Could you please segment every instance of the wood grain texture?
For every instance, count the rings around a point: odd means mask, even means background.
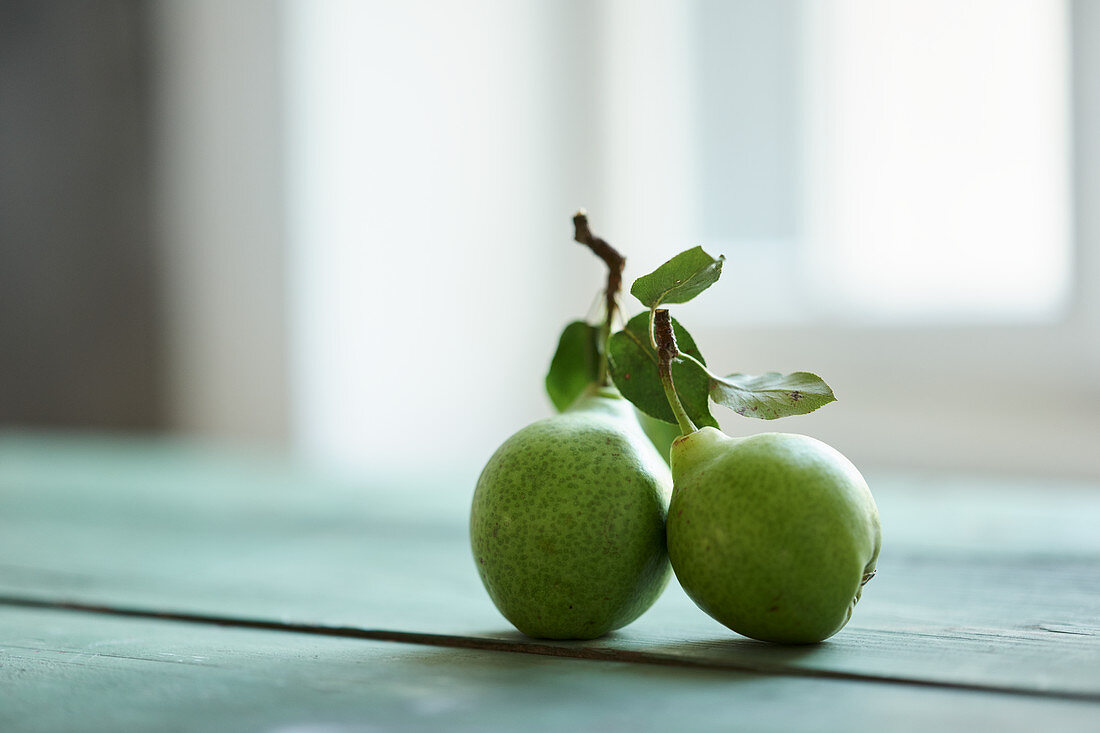
[[[264,463],[172,444],[8,436],[0,440],[0,593],[7,596],[308,624],[458,636],[519,647],[530,644],[498,615],[482,589],[469,556],[465,524],[468,492],[416,486],[337,484]],[[909,477],[872,481],[884,519],[885,544],[879,574],[868,587],[849,627],[823,645],[795,648],[766,645],[737,636],[704,615],[673,584],[653,609],[627,629],[591,643],[552,645],[564,654],[610,658],[619,651],[636,660],[788,674],[823,674],[1098,698],[1100,687],[1100,492],[1094,487]]]
[[[642,665],[541,658],[476,650],[457,650],[141,620],[0,608],[0,728],[8,733],[73,730],[272,731],[615,731],[724,730],[783,731],[888,730],[892,731],[1047,730],[1087,730],[1096,721],[1096,706],[1078,702],[887,686],[869,688],[865,683],[791,678],[778,685],[773,677],[733,672],[659,668]]]

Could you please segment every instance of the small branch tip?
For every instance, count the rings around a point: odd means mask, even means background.
[[[658,352],[666,352],[670,359],[679,356],[678,348],[668,309],[657,309],[654,313],[653,321],[654,331],[654,339]]]
[[[605,312],[600,334],[600,363],[598,373],[598,381],[602,384],[608,383],[607,352],[612,326],[618,307],[617,300],[622,284],[622,275],[625,265],[625,258],[615,249],[603,239],[593,235],[589,227],[586,210],[581,207],[573,217],[575,230],[574,237],[575,241],[586,246],[606,264],[608,272],[604,293],[605,305]]]

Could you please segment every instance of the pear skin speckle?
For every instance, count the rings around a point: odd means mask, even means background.
[[[594,396],[592,405],[580,404],[559,415],[536,422],[513,435],[492,456],[479,478],[471,510],[470,537],[477,568],[490,597],[504,616],[523,633],[538,638],[591,639],[636,620],[660,596],[670,576],[665,539],[665,524],[672,477],[622,399]]]
[[[831,637],[847,623],[864,584],[873,574],[882,541],[877,509],[864,479],[844,456],[819,440],[796,434],[767,433],[741,439],[729,438],[711,428],[705,428],[673,447],[672,461],[675,484],[668,523],[668,547],[675,572],[686,593],[708,614],[738,633],[761,640],[785,643],[812,643]]]

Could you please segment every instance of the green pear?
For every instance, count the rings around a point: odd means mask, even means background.
[[[520,631],[532,637],[562,639],[592,639],[631,622],[653,605],[671,576],[665,541],[665,522],[672,483],[670,471],[637,424],[631,405],[612,388],[592,388],[561,414],[530,424],[505,441],[489,460],[478,481],[472,504],[470,532],[474,558],[484,585],[497,608]]]
[[[674,489],[667,526],[668,549],[673,568],[686,593],[708,614],[738,633],[755,639],[784,643],[814,643],[832,636],[848,622],[863,586],[874,573],[881,543],[881,531],[877,508],[866,483],[854,465],[833,448],[813,438],[797,434],[769,433],[734,439],[716,429],[707,427],[675,440],[671,455]]]

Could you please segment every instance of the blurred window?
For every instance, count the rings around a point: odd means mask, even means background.
[[[730,258],[730,267],[749,274],[740,288],[714,292],[743,323],[780,321],[903,324],[1009,322],[1049,322],[1065,314],[1072,288],[1070,153],[1070,52],[1068,10],[1063,1],[833,0],[826,2],[700,0],[687,6],[679,28],[686,78],[663,80],[655,67],[668,63],[631,57],[656,43],[644,21],[625,19],[609,29],[626,59],[616,76],[629,90],[631,75],[646,75],[656,83],[646,91],[659,98],[677,95],[671,87],[688,85],[690,101],[673,123],[653,115],[643,94],[622,93],[615,102],[627,108],[611,123],[620,127],[628,117],[650,127],[645,143],[618,157],[639,157],[633,167],[653,171],[691,194],[677,212],[690,239]],[[692,133],[685,157],[671,160],[656,148],[683,129]],[[656,260],[670,244],[636,233]],[[623,219],[638,217],[629,201],[618,204]],[[629,185],[618,188],[624,197],[637,197]],[[669,23],[658,23],[653,33],[669,33]]]
[[[286,4],[289,261],[294,434],[306,449],[355,464],[398,467],[417,452],[402,436],[429,423],[441,429],[440,465],[481,466],[485,446],[547,408],[540,383],[557,329],[589,304],[602,276],[584,252],[568,243],[572,208],[588,206],[595,230],[628,253],[628,279],[645,273],[681,249],[698,244],[728,257],[722,282],[697,301],[676,308],[716,366],[746,371],[816,369],[842,394],[844,408],[784,422],[783,430],[812,431],[862,460],[921,466],[928,464],[1096,473],[1091,437],[1097,428],[1100,307],[1096,216],[1077,203],[1095,199],[1100,162],[1093,141],[1100,85],[1100,4],[1051,0],[690,0],[605,0],[591,5],[485,0],[459,5],[429,1],[308,3]],[[448,396],[411,409],[410,395],[439,389]]]

